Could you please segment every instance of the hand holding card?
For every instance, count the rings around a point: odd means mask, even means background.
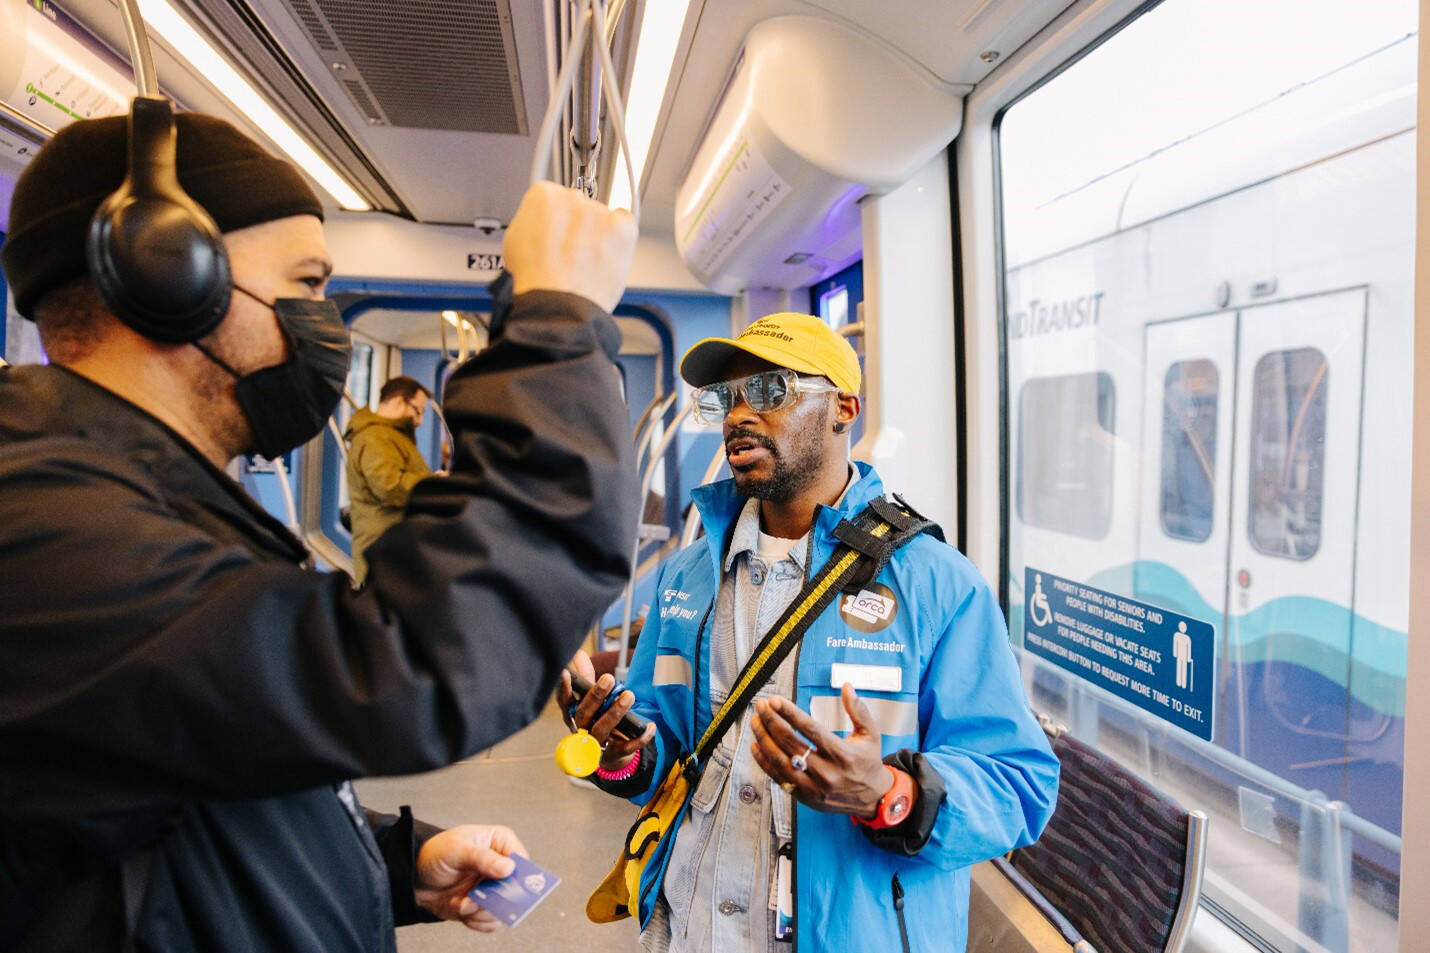
[[[515,862],[515,869],[508,877],[497,880],[485,880],[476,884],[468,893],[468,897],[508,927],[518,925],[560,882],[560,878],[522,856],[514,855],[510,858]]]
[[[498,825],[461,825],[441,832],[428,839],[420,848],[414,872],[415,899],[422,908],[443,919],[460,921],[469,928],[481,932],[491,932],[501,928],[503,923],[468,897],[468,892],[474,884],[511,874],[516,857],[527,853],[519,838],[509,828]]]

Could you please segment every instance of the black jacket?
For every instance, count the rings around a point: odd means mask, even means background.
[[[431,770],[491,745],[534,720],[587,627],[615,596],[628,572],[637,498],[629,425],[612,359],[620,338],[610,318],[581,297],[537,292],[519,297],[499,338],[454,374],[443,405],[455,439],[452,475],[417,485],[406,518],[370,549],[367,587],[355,593],[344,576],[303,570],[303,546],[172,430],[120,398],[61,367],[20,367],[0,371],[0,949],[118,950],[126,943],[125,879],[132,884],[138,949],[368,951],[393,949],[392,923],[415,919],[410,862],[419,839],[408,816],[364,819],[345,779]]]

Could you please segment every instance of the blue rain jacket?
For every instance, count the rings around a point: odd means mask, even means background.
[[[963,951],[966,945],[970,866],[1036,840],[1054,809],[1059,765],[1029,707],[997,600],[978,571],[956,549],[925,534],[903,546],[875,580],[884,601],[865,617],[842,613],[843,594],[809,627],[798,649],[796,703],[831,729],[845,714],[830,672],[836,662],[899,668],[902,692],[858,691],[882,724],[885,755],[907,748],[920,752],[945,781],[946,795],[927,843],[911,858],[874,846],[845,815],[822,813],[798,804],[794,816],[797,951],[900,950],[900,935],[893,899],[893,877],[896,872],[905,894],[903,910],[912,951]],[[692,751],[712,717],[709,693],[710,623],[696,660],[697,630],[718,592],[725,548],[744,504],[731,479],[693,492],[707,536],[669,559],[657,579],[656,604],[642,632],[626,684],[636,695],[635,711],[658,724],[657,737],[645,754],[658,756],[651,788],[632,800],[644,804],[680,753]],[[814,528],[810,572],[819,572],[838,545],[832,531],[841,519],[854,519],[884,488],[871,467],[858,463],[859,477],[836,509],[820,506]],[[649,922],[679,819],[644,872],[639,908],[641,924]],[[699,671],[700,698],[692,698],[691,671]],[[720,769],[713,757],[707,775]]]

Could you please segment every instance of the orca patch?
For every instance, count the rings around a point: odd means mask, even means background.
[[[879,632],[892,624],[898,614],[898,602],[892,590],[882,584],[874,583],[854,594],[842,593],[838,600],[839,612],[845,623],[854,630],[865,633]]]

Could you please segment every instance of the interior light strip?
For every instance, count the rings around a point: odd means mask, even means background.
[[[140,0],[140,7],[147,24],[157,33],[204,78],[253,122],[345,209],[355,211],[368,211],[373,207],[314,150],[218,52],[164,0]]]
[[[642,11],[642,20],[626,106],[626,132],[639,184],[643,179],[646,162],[689,5],[689,0],[645,0]],[[631,203],[630,188],[625,176],[614,174],[608,203],[611,208],[629,208]],[[623,159],[618,152],[613,169],[619,169]]]

